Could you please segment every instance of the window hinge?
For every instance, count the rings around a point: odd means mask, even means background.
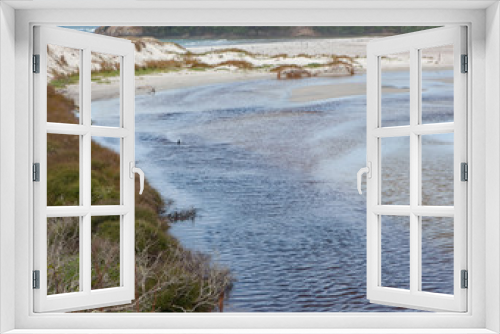
[[[40,271],[38,270],[34,270],[33,273],[33,278],[32,276],[33,281],[32,285],[33,289],[40,289]]]
[[[467,289],[468,287],[468,271],[466,270],[461,270],[461,288],[463,289]]]
[[[466,163],[461,163],[461,181],[468,181],[468,164]]]
[[[33,73],[40,73],[40,55],[36,54],[34,54],[33,57]]]
[[[462,56],[461,54],[461,73],[468,73],[468,55],[463,54]]]
[[[40,164],[38,163],[34,163],[33,166],[33,173],[32,178],[34,182],[39,182],[40,180]]]

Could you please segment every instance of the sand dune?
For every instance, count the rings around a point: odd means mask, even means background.
[[[357,73],[364,72],[366,65],[366,44],[375,38],[354,38],[350,39],[318,39],[270,43],[213,47],[199,47],[184,49],[170,45],[164,45],[158,42],[147,44],[137,53],[136,57],[141,64],[150,59],[172,59],[190,52],[198,59],[208,64],[214,64],[219,61],[238,60],[250,61],[253,65],[258,66],[266,65],[270,62],[276,65],[283,64],[295,64],[301,66],[309,64],[321,64],[332,57],[327,55],[345,55],[353,59]],[[209,68],[199,71],[184,69],[174,72],[160,73],[136,76],[136,94],[148,94],[157,93],[164,90],[177,89],[203,85],[261,79],[275,79],[277,74],[269,72],[269,68],[241,69],[229,66],[219,68]],[[345,85],[337,84],[305,87],[293,91],[290,100],[294,102],[304,102],[355,95],[365,94],[365,85],[361,83],[352,83]],[[119,77],[107,77],[104,82],[97,81],[92,83],[92,100],[97,100],[117,98],[119,93]],[[441,68],[449,64],[450,48],[443,47],[434,49],[426,53],[425,68]],[[402,70],[408,63],[408,58],[403,55],[387,56],[383,66],[387,70]],[[77,104],[79,87],[75,85],[69,85],[60,91],[73,98]],[[222,48],[228,50],[232,48],[237,48],[253,53],[248,55],[231,51],[220,52]],[[54,49],[53,54],[55,59],[52,65],[56,67],[55,60],[63,55],[59,49]],[[63,60],[72,66],[73,56],[66,54]],[[285,54],[286,56],[272,58],[279,54]],[[318,71],[317,75],[322,76],[327,75]]]

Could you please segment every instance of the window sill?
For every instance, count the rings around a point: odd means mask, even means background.
[[[208,329],[204,330],[196,329],[158,329],[154,330],[128,329],[119,329],[115,330],[111,329],[80,330],[74,329],[71,330],[63,329],[52,330],[48,329],[19,329],[6,332],[4,334],[98,334],[114,334],[118,332],[121,334],[210,334],[235,334],[239,333],[244,334],[306,334],[369,334],[373,333],[394,334],[483,334],[492,334],[496,332],[485,329],[261,329],[257,330],[253,329]]]

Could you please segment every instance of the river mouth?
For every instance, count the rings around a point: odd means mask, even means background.
[[[365,74],[347,78],[315,78],[291,81],[267,79],[210,85],[160,92],[153,96],[136,96],[136,162],[145,172],[151,184],[167,198],[173,198],[179,208],[195,207],[199,212],[195,221],[176,224],[169,230],[185,247],[211,254],[217,262],[229,267],[237,280],[224,308],[224,312],[336,312],[401,311],[405,310],[368,303],[366,296],[366,201],[356,191],[356,171],[365,165],[366,149],[366,97],[361,94],[312,101],[292,99],[292,91],[309,87],[344,83],[358,85],[366,80]],[[394,284],[406,286],[409,246],[405,240],[406,227],[395,219],[386,219],[385,245],[394,257],[386,266],[387,273],[398,273]],[[428,233],[437,246],[432,262],[442,270],[428,289],[453,294],[453,257],[449,251],[450,237],[437,236],[439,227]],[[446,138],[435,144],[435,162],[439,164],[439,156],[453,150]],[[442,81],[431,91],[438,95],[449,92],[451,84]],[[401,144],[389,145],[388,156],[401,157]],[[93,101],[92,108],[104,108],[119,101]],[[101,118],[98,123],[104,125],[112,119]],[[394,104],[401,98],[395,91]]]

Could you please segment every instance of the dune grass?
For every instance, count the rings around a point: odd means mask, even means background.
[[[314,58],[306,54],[301,54],[294,56],[290,56],[284,53],[269,57],[272,59],[289,59],[291,64],[275,65],[255,65],[248,61],[244,60],[228,60],[213,64],[209,64],[202,61],[197,57],[210,54],[236,53],[243,55],[254,57],[261,56],[239,48],[226,48],[197,54],[190,52],[183,54],[179,54],[175,59],[165,60],[151,60],[144,62],[144,64],[135,66],[135,76],[175,72],[183,70],[196,71],[203,71],[220,67],[229,66],[244,70],[255,70],[270,69],[271,72],[279,72],[286,68],[313,68],[332,67],[339,66],[349,68],[352,75],[354,70],[353,64],[355,59],[346,55],[325,55],[325,57],[330,57],[331,61],[325,64],[316,63],[312,63],[301,66],[292,63],[294,58]],[[116,68],[116,64],[112,62],[100,62],[100,71],[93,71],[91,78],[93,82],[102,83],[106,84],[112,82],[108,79],[120,75],[120,70]],[[63,88],[69,85],[78,83],[79,79],[79,72],[66,75],[55,75],[50,84],[57,88]],[[137,39],[134,41],[137,51],[141,51],[146,44],[143,40]]]

